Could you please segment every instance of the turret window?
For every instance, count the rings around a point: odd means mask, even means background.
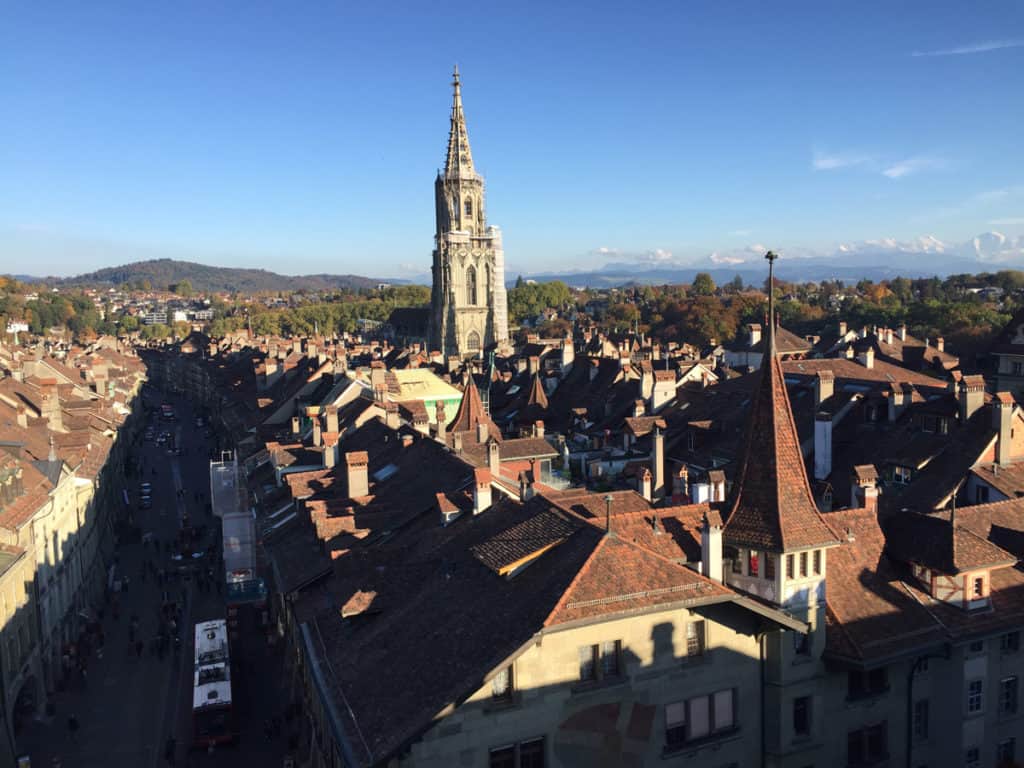
[[[473,210],[473,204],[471,199],[467,198],[464,203],[464,215],[471,218]]]
[[[466,288],[467,304],[474,307],[477,303],[477,276],[475,268],[471,266],[466,270]]]
[[[480,336],[476,331],[471,331],[467,337],[467,351],[477,353],[481,347]]]

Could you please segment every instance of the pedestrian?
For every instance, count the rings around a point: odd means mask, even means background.
[[[72,741],[77,741],[77,732],[79,729],[79,721],[74,713],[68,715],[68,728],[70,735]]]

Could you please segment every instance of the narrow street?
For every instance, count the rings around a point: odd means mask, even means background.
[[[65,689],[53,695],[51,714],[27,725],[18,737],[19,754],[31,756],[31,766],[74,768],[155,768],[166,765],[282,767],[288,732],[284,719],[285,698],[281,693],[281,656],[269,649],[263,631],[253,628],[231,647],[234,697],[239,743],[211,751],[192,749],[193,630],[195,622],[225,617],[221,572],[215,555],[175,560],[173,553],[185,516],[199,532],[194,550],[219,552],[219,523],[206,508],[209,500],[209,454],[212,444],[187,401],[147,390],[147,406],[157,406],[147,422],[157,436],[168,430],[180,454],[170,453],[170,443],[158,444],[155,439],[141,440],[133,453],[141,472],[124,480],[137,530],[120,527],[115,579],[122,589],[112,595],[103,612],[104,647],[86,656],[85,674],[73,672]],[[159,419],[159,403],[171,402],[177,418],[174,422]],[[142,509],[139,486],[151,482],[152,508]],[[170,636],[161,641],[161,627],[175,627],[181,639],[178,649]],[[77,721],[77,730],[70,727],[71,716]],[[266,728],[276,717],[280,726]]]

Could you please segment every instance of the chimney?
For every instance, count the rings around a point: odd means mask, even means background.
[[[453,432],[453,450],[457,455],[461,455],[463,451],[463,436],[461,432]]]
[[[877,512],[878,503],[877,470],[873,464],[859,465],[853,467],[853,481],[851,485],[851,508],[861,508],[873,512]]]
[[[654,414],[658,413],[676,394],[676,379],[675,372],[670,370],[659,370],[655,372],[655,379],[650,406],[650,412]]]
[[[537,420],[534,425],[534,437],[544,438],[545,434],[545,425],[543,420]]]
[[[641,373],[639,383],[640,393],[640,397],[646,400],[650,399],[653,393],[654,385],[654,371],[647,366],[641,366]],[[643,412],[635,415],[644,415]]]
[[[874,356],[875,354],[873,346],[869,346],[857,358],[860,363],[867,369],[873,369],[874,365]]]
[[[996,461],[999,466],[1006,466],[1012,461],[1012,447],[1014,398],[1009,392],[1001,392],[996,394],[992,404],[993,429],[998,432],[998,436],[996,452]]]
[[[725,502],[725,473],[721,470],[712,470],[707,473],[710,486],[710,502]]]
[[[477,422],[476,433],[476,439],[478,444],[485,444],[488,440],[488,436],[489,428],[487,423],[483,421]]]
[[[533,487],[533,479],[527,471],[521,471],[519,475],[519,480],[520,500],[524,502],[536,495]]]
[[[339,431],[339,425],[338,410],[337,406],[330,405],[325,408],[326,424],[326,431],[336,433]]]
[[[308,341],[306,347],[306,357],[313,359],[317,359],[318,357],[317,346],[313,341]]]
[[[984,392],[985,384],[983,376],[979,375],[964,376],[960,384],[959,395],[960,419],[962,423],[966,423],[971,417],[984,403]]]
[[[749,339],[750,339],[749,343],[750,347],[754,347],[761,341],[762,333],[762,326],[756,323],[748,324]]]
[[[911,397],[909,389],[910,385],[906,384],[895,383],[888,394],[888,421],[893,422],[899,419],[906,407]]]
[[[439,400],[436,403],[435,413],[436,411],[437,440],[443,444],[446,444],[446,420],[444,402]]]
[[[567,334],[562,343],[561,354],[561,372],[564,377],[571,369],[574,359],[574,346],[572,336]]]
[[[661,500],[665,494],[665,476],[664,435],[659,427],[655,426],[653,437],[653,444],[652,469],[653,481],[652,492],[654,500]]]
[[[814,442],[814,476],[816,480],[825,480],[832,472],[832,436],[833,426],[831,414],[819,410],[815,417]]]
[[[401,437],[401,444],[404,449],[408,448],[412,446],[415,440],[414,435],[410,434],[403,434]]]
[[[345,453],[348,496],[352,499],[369,495],[368,478],[368,453],[363,451]]]
[[[331,469],[336,465],[338,449],[336,440],[332,440],[328,442],[325,442],[322,449],[323,467],[326,469]]]
[[[894,333],[892,328],[885,328],[885,341],[887,345],[892,345],[894,340]]]
[[[319,416],[313,416],[313,430],[312,437],[314,446],[320,446],[322,443],[322,425]]]
[[[709,516],[705,513],[701,529],[701,571],[706,577],[721,583],[723,579],[722,533],[722,529],[720,525],[711,522]]]
[[[491,474],[488,468],[475,468],[474,473],[473,515],[479,514],[487,510],[492,505]]]
[[[62,416],[61,408],[58,395],[57,380],[52,379],[44,379],[40,381],[41,398],[41,416],[47,420],[50,429],[54,431],[63,431]]]
[[[689,497],[688,466],[683,462],[680,466],[674,477],[673,495],[677,496],[684,497]]]
[[[898,337],[901,341],[906,341],[907,335],[907,327],[905,323],[900,325],[897,333]]]
[[[633,417],[641,417],[645,415],[646,411],[646,405],[645,400],[641,399],[636,399],[634,402]]]
[[[393,402],[387,402],[385,405],[385,423],[388,428],[396,430],[400,427],[399,409],[397,403]]]
[[[940,352],[944,352],[944,337],[940,337],[942,336],[936,338],[935,345],[936,349]]]
[[[838,325],[838,332],[840,339],[846,336],[848,329],[848,325],[846,321],[840,321]]]
[[[817,374],[815,382],[815,408],[819,407],[821,403],[833,396],[834,392],[834,374],[832,370],[820,370]]]
[[[17,423],[19,427],[27,428],[28,424],[27,415],[27,410],[24,404],[19,403],[17,407]]]
[[[640,487],[639,489],[642,496],[649,502],[653,502],[652,491],[652,478],[650,470],[648,468],[644,467],[641,472],[640,479]]]
[[[500,449],[499,444],[492,436],[488,441],[488,466],[492,477],[497,477],[500,473]]]

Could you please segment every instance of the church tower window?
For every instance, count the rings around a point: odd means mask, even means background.
[[[471,199],[467,198],[464,203],[464,215],[471,218],[473,210],[473,204]]]
[[[480,336],[476,331],[471,331],[467,337],[467,350],[474,353],[479,351],[481,347]]]
[[[471,265],[466,272],[466,288],[467,304],[474,307],[477,303],[477,277],[475,268]]]

